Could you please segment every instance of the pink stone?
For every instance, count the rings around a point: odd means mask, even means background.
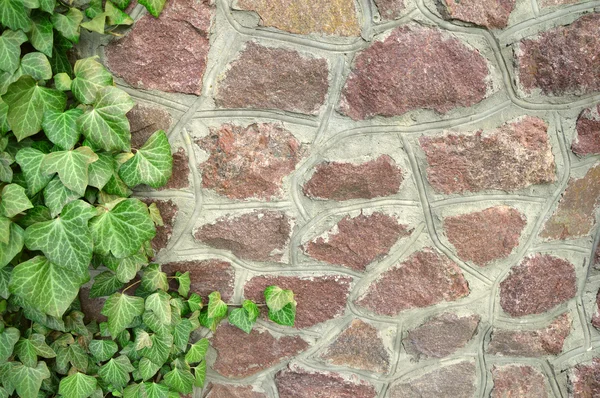
[[[471,0],[445,0],[444,2],[442,14],[447,19],[456,19],[482,26],[491,29],[502,29],[508,25],[509,17],[515,6],[516,0],[487,0],[483,1]]]
[[[449,259],[430,248],[426,248],[414,253],[407,259],[398,265],[386,271],[374,282],[369,286],[365,295],[357,301],[358,305],[366,308],[380,315],[395,316],[406,309],[427,307],[445,301],[454,301],[469,295],[469,287],[459,267]]]
[[[229,303],[234,293],[235,277],[235,269],[229,262],[213,259],[208,260],[172,262],[161,265],[163,272],[170,276],[178,272],[184,273],[190,271],[191,287],[190,292],[199,294],[207,302],[209,294],[215,291],[220,292],[222,299]],[[172,289],[176,290],[178,286],[177,280],[171,280],[170,284]]]
[[[593,358],[592,362],[588,365],[580,364],[574,367],[571,371],[568,378],[571,395],[568,396],[571,398],[595,398],[600,396],[600,358]]]
[[[156,226],[156,235],[152,241],[152,248],[157,252],[167,247],[172,235],[174,223],[178,212],[178,207],[172,200],[147,199],[143,199],[143,201],[148,206],[153,203],[155,204],[160,212],[163,222],[163,226]]]
[[[579,156],[584,156],[594,154],[600,154],[600,105],[583,110],[579,116],[576,125],[577,135],[572,145],[572,151]]]
[[[468,47],[456,38],[443,33],[438,29],[413,25],[397,27],[384,41],[379,41],[357,55],[354,62],[354,66],[343,89],[339,108],[341,112],[355,120],[362,120],[378,116],[390,117],[403,114],[411,110],[423,108],[445,113],[454,108],[474,105],[485,98],[488,86],[487,77],[489,73],[487,62],[478,51]]]
[[[404,0],[375,0],[375,3],[383,20],[392,20],[400,17],[405,9]]]
[[[493,365],[492,370],[493,383],[494,385],[491,394],[491,398],[523,397],[532,398],[548,398],[548,393],[545,384],[545,378],[543,374],[531,366],[525,365]]]
[[[267,398],[267,395],[263,393],[255,391],[252,386],[240,386],[236,385],[216,384],[211,383],[208,388],[208,393],[203,398]]]
[[[280,398],[324,398],[328,397],[335,398],[373,398],[377,397],[377,393],[374,387],[370,384],[366,382],[359,382],[347,380],[341,374],[329,372],[312,372],[301,370],[285,370],[279,372],[275,377],[275,381]]]
[[[162,107],[154,105],[148,105],[137,103],[126,115],[130,123],[131,139],[131,145],[135,148],[140,148],[155,131],[162,130],[168,132],[173,122],[171,115],[168,110]]]
[[[599,290],[596,296],[596,310],[592,318],[591,322],[594,327],[598,329],[600,329],[600,290]]]
[[[495,190],[514,191],[536,184],[551,183],[556,180],[555,164],[547,132],[548,124],[537,117],[528,116],[506,123],[494,130],[485,133],[481,130],[471,134],[449,134],[438,136],[423,136],[418,140],[428,160],[427,178],[435,190],[444,194],[474,192],[491,189]]]
[[[389,394],[389,398],[439,398],[443,397],[462,398],[473,398],[476,390],[476,369],[473,363],[464,361],[457,364],[443,367],[428,373],[416,379],[393,386],[390,390]]]

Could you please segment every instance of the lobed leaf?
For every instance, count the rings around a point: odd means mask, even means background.
[[[96,389],[97,381],[95,377],[86,375],[82,373],[78,372],[61,379],[60,383],[59,392],[64,398],[89,398]]]
[[[33,207],[33,205],[30,201],[25,192],[25,189],[19,185],[15,184],[7,184],[2,190],[0,200],[0,214],[8,218],[11,218],[24,211]]]
[[[119,170],[119,176],[128,186],[133,187],[141,184],[145,184],[155,188],[165,185],[171,176],[172,172],[172,161],[171,149],[165,131],[159,130],[152,135],[140,149],[136,152],[134,156],[122,165]]]

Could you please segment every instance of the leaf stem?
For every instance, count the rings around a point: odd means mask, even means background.
[[[125,291],[126,291],[132,287],[140,283],[141,281],[141,279],[137,281],[128,286],[124,289],[123,289],[121,293],[125,293]]]

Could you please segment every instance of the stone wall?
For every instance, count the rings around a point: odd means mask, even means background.
[[[600,183],[600,1],[559,0],[411,0],[215,0],[169,0],[160,20],[144,14],[142,6],[131,8],[137,23],[124,37],[109,43],[87,42],[80,51],[98,54],[138,103],[129,115],[136,145],[156,129],[167,129],[175,155],[175,173],[165,190],[138,189],[137,196],[158,204],[166,221],[154,243],[166,271],[191,270],[192,289],[205,296],[217,289],[230,304],[246,298],[262,301],[262,289],[271,284],[293,289],[298,301],[297,328],[284,328],[262,320],[250,335],[223,323],[212,338],[210,385],[196,396],[221,397],[600,397],[600,317],[595,299],[600,285],[600,252],[593,253],[600,237],[597,225]]]

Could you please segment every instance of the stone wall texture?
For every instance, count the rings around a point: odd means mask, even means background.
[[[296,328],[280,327],[261,317],[250,335],[223,323],[212,336],[207,386],[194,392],[194,397],[261,398],[463,397],[600,398],[600,208],[600,1],[560,0],[169,0],[161,17],[155,20],[139,4],[131,11],[137,24],[110,42],[79,45],[83,55],[98,55],[138,104],[129,114],[135,146],[139,147],[155,129],[167,130],[175,158],[173,178],[164,189],[139,188],[133,195],[160,207],[165,223],[154,242],[156,259],[168,273],[191,271],[193,289],[204,297],[216,289],[233,305],[247,298],[263,301],[262,290],[271,283],[294,290],[298,304]],[[91,316],[98,303],[83,301]]]

